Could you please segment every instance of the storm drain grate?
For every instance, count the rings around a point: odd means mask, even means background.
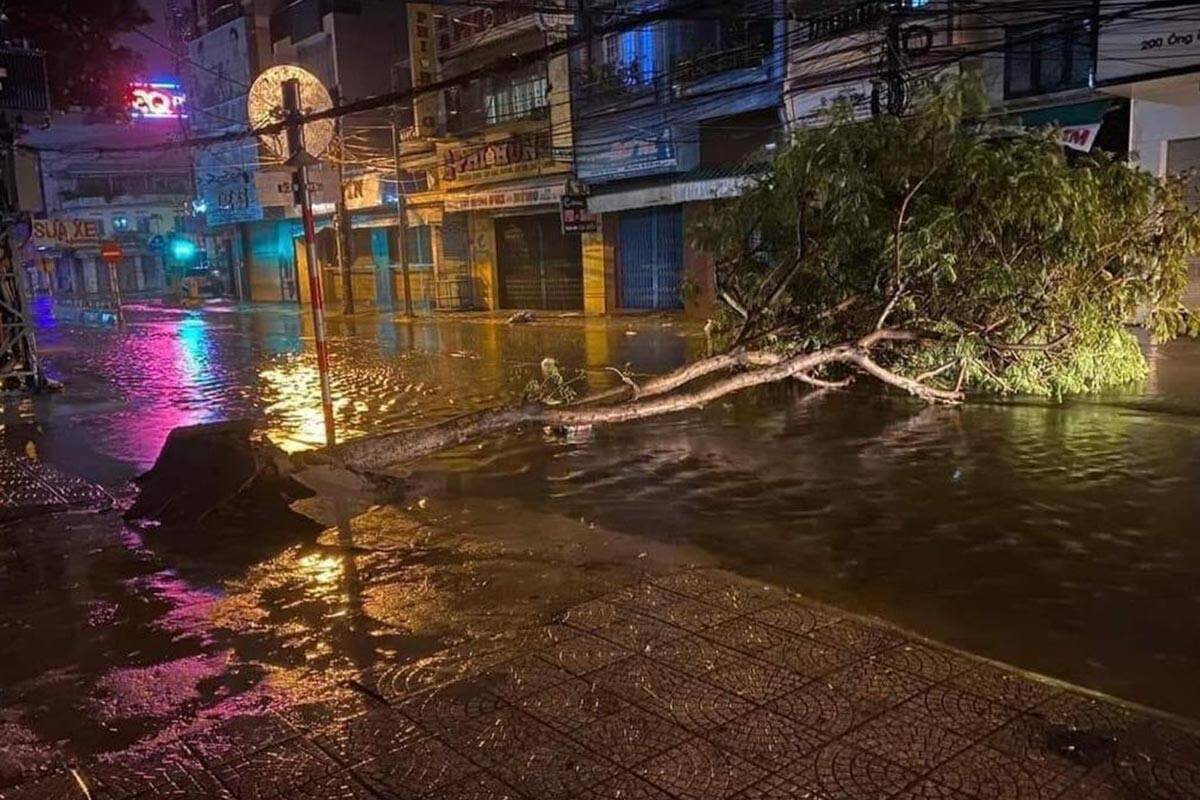
[[[63,473],[42,463],[0,448],[0,521],[14,519],[65,510],[100,509],[111,507],[114,499],[100,487],[80,478]]]

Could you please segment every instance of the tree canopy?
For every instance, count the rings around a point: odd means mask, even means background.
[[[743,196],[715,204],[708,217],[691,231],[693,243],[713,256],[722,310],[711,332],[713,351],[708,357],[640,383],[613,366],[622,383],[611,390],[579,397],[567,390],[556,364],[544,362],[542,380],[531,382],[522,404],[467,415],[435,426],[353,439],[314,454],[355,470],[378,471],[441,449],[524,425],[563,429],[632,421],[703,406],[737,391],[792,379],[829,389],[864,375],[931,402],[959,403],[971,392],[1061,395],[1102,390],[1142,377],[1147,365],[1129,324],[1140,319],[1156,340],[1200,332],[1197,316],[1180,305],[1188,277],[1188,258],[1200,243],[1200,218],[1187,207],[1182,180],[1158,178],[1110,155],[1067,158],[1053,131],[1026,131],[989,122],[979,84],[957,80],[942,85],[913,115],[856,121],[848,108],[835,108],[825,126],[801,129]]]
[[[0,5],[7,17],[13,35],[28,38],[34,46],[45,52],[52,105],[60,110],[76,107],[113,113],[124,112],[129,82],[134,79],[143,67],[143,58],[128,47],[115,44],[113,39],[151,22],[151,17],[138,0],[0,0]]]
[[[715,258],[722,309],[717,330],[727,348],[764,348],[789,354],[872,337],[879,365],[938,389],[1053,395],[1096,391],[1141,377],[1146,365],[1128,322],[1141,319],[1156,341],[1200,330],[1200,320],[1180,305],[1188,274],[1187,260],[1200,242],[1200,222],[1185,202],[1182,181],[1158,178],[1104,153],[1069,159],[1052,130],[1024,131],[985,120],[986,100],[977,82],[948,81],[912,116],[854,120],[848,108],[835,108],[824,126],[800,129],[751,190],[720,207],[692,232],[696,244]]]

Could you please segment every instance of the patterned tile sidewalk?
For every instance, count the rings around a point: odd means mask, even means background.
[[[376,675],[369,692],[345,693],[267,716],[236,718],[164,749],[142,764],[108,764],[53,776],[0,794],[6,800],[198,798],[312,800],[532,798],[536,800],[765,800],[776,797],[815,800],[1178,800],[1200,797],[1200,735],[1190,726],[937,646],[885,625],[747,584],[715,571],[688,571],[637,585],[572,608],[551,625],[525,635],[520,652],[451,683],[415,688],[436,677],[386,672]]]
[[[111,507],[113,498],[101,488],[79,478],[67,475],[39,462],[0,448],[0,522],[14,519],[72,509],[98,509]]]

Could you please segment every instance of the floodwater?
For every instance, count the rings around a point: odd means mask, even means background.
[[[1200,717],[1200,535],[1200,342],[1179,342],[1149,350],[1152,373],[1146,384],[1112,396],[1064,402],[984,402],[955,409],[931,408],[869,388],[818,394],[797,386],[773,387],[679,416],[599,431],[583,441],[554,441],[536,430],[439,455],[411,467],[402,498],[353,522],[352,544],[310,530],[202,531],[181,538],[125,528],[113,516],[74,515],[0,530],[0,741],[0,786],[8,764],[123,749],[172,735],[195,720],[269,706],[278,691],[352,679],[538,621],[539,614],[642,572],[687,563],[712,563],[890,621],[965,649],[1170,711]],[[313,446],[323,434],[308,319],[295,309],[214,307],[204,311],[133,309],[124,330],[68,326],[41,308],[40,351],[67,391],[52,397],[1,401],[0,441],[121,491],[129,477],[150,465],[172,427],[243,416],[288,450]],[[364,317],[330,324],[339,431],[345,436],[422,424],[519,397],[545,355],[579,375],[579,389],[612,385],[611,364],[637,375],[661,372],[703,353],[704,339],[695,326],[659,317],[604,320],[548,317],[526,325],[503,325],[477,318],[408,322],[387,317]]]

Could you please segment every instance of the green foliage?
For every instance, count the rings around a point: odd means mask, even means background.
[[[1139,378],[1146,365],[1127,324],[1140,320],[1156,341],[1200,331],[1200,319],[1179,304],[1187,282],[1187,258],[1200,244],[1200,219],[1186,206],[1182,182],[1160,179],[1105,154],[1068,158],[1050,130],[1030,132],[1003,128],[985,121],[986,101],[976,81],[948,81],[911,117],[854,121],[848,108],[835,108],[825,126],[800,130],[753,188],[719,208],[690,232],[696,245],[715,257],[719,292],[726,302],[718,328],[726,345],[770,347],[791,353],[858,339],[879,326],[928,334],[919,340],[877,348],[876,360],[911,378],[946,367],[925,381],[943,387],[963,386],[982,391],[1055,395],[1095,391]]]
[[[142,57],[128,47],[115,44],[114,39],[153,22],[140,0],[1,0],[0,7],[7,16],[14,35],[29,38],[35,47],[45,51],[52,104],[58,110],[80,107],[117,116],[127,112],[127,86],[144,67]]]

